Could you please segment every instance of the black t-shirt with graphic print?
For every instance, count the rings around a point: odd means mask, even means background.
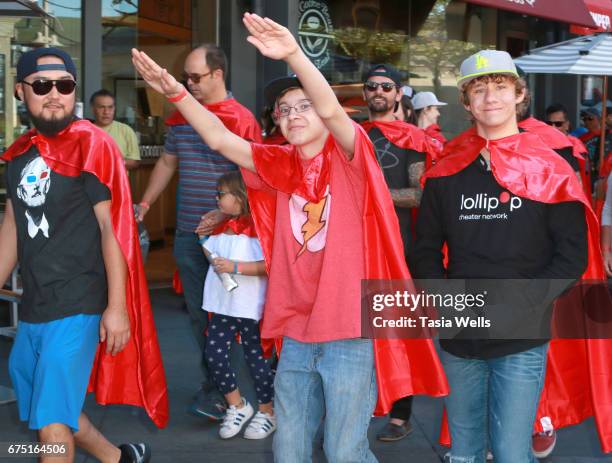
[[[408,172],[411,165],[420,162],[425,162],[425,154],[414,150],[409,150],[398,147],[388,140],[376,126],[369,131],[368,135],[374,146],[378,161],[383,171],[385,180],[389,189],[404,189],[409,188],[409,176]],[[411,219],[412,209],[410,208],[394,207],[399,221],[400,231],[404,246],[404,254],[407,259],[409,250],[412,248],[413,240]]]
[[[454,175],[429,179],[424,189],[416,230],[416,242],[411,260],[413,277],[425,279],[470,279],[571,280],[577,280],[586,268],[588,258],[586,221],[584,207],[580,202],[565,202],[548,204],[512,195],[498,183],[480,155],[473,163]],[[440,340],[441,347],[454,355],[471,358],[491,358],[521,352],[544,343],[546,339],[514,340],[453,340]],[[443,267],[442,245],[448,244],[448,268]],[[524,307],[508,307],[513,311],[520,311]],[[515,321],[520,321],[518,314]]]
[[[107,282],[101,247],[101,236],[99,226],[93,209],[93,205],[111,198],[109,189],[92,174],[84,173],[76,177],[63,176],[49,168],[34,146],[27,152],[7,163],[6,175],[7,195],[13,206],[17,231],[18,253],[23,290],[18,319],[32,323],[42,323],[78,314],[100,314],[107,306]]]

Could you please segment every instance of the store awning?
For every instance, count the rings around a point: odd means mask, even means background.
[[[534,73],[564,74],[601,75],[612,75],[612,33],[601,33],[593,35],[575,38],[562,42],[530,50],[528,54],[514,60],[515,64],[519,65],[527,74]]]
[[[585,0],[585,3],[596,25],[595,28],[582,27],[578,25],[572,25],[570,28],[570,32],[575,34],[584,35],[600,32],[608,32],[612,31],[612,0]]]
[[[587,27],[593,28],[597,27],[585,4],[584,0],[463,0],[469,3],[489,7],[526,15]]]

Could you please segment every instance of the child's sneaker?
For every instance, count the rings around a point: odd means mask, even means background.
[[[228,439],[237,435],[249,419],[253,416],[254,412],[253,408],[246,399],[242,398],[243,405],[240,409],[233,405],[228,407],[219,431],[219,436],[223,439]]]
[[[258,411],[255,416],[251,421],[245,431],[244,436],[247,439],[261,439],[265,438],[274,432],[276,428],[276,416]]]

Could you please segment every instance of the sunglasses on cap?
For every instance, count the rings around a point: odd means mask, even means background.
[[[364,85],[365,90],[372,92],[374,92],[379,88],[377,87],[381,87],[384,92],[387,93],[394,89],[399,87],[398,85],[392,82],[382,82],[366,81]]]
[[[562,127],[565,122],[566,121],[552,121],[548,120],[547,119],[546,124],[557,127]]]
[[[191,74],[183,72],[181,76],[183,81],[188,82],[186,81],[190,80],[195,84],[199,84],[201,79],[207,76],[212,74],[214,71],[209,71],[208,73],[202,74],[194,74],[196,73]]]
[[[48,94],[51,90],[55,86],[58,92],[64,95],[69,95],[74,91],[77,84],[74,80],[67,79],[55,80],[46,80],[40,79],[32,82],[22,81],[23,84],[26,84],[32,88],[33,92],[37,95],[42,96]]]

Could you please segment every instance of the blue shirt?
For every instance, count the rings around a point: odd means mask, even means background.
[[[227,172],[237,170],[237,165],[229,161],[220,154],[210,148],[190,125],[175,125],[169,127],[164,149],[167,154],[178,156],[179,177],[177,195],[177,228],[182,231],[193,232],[199,223],[202,215],[217,208],[216,194],[218,178]]]

